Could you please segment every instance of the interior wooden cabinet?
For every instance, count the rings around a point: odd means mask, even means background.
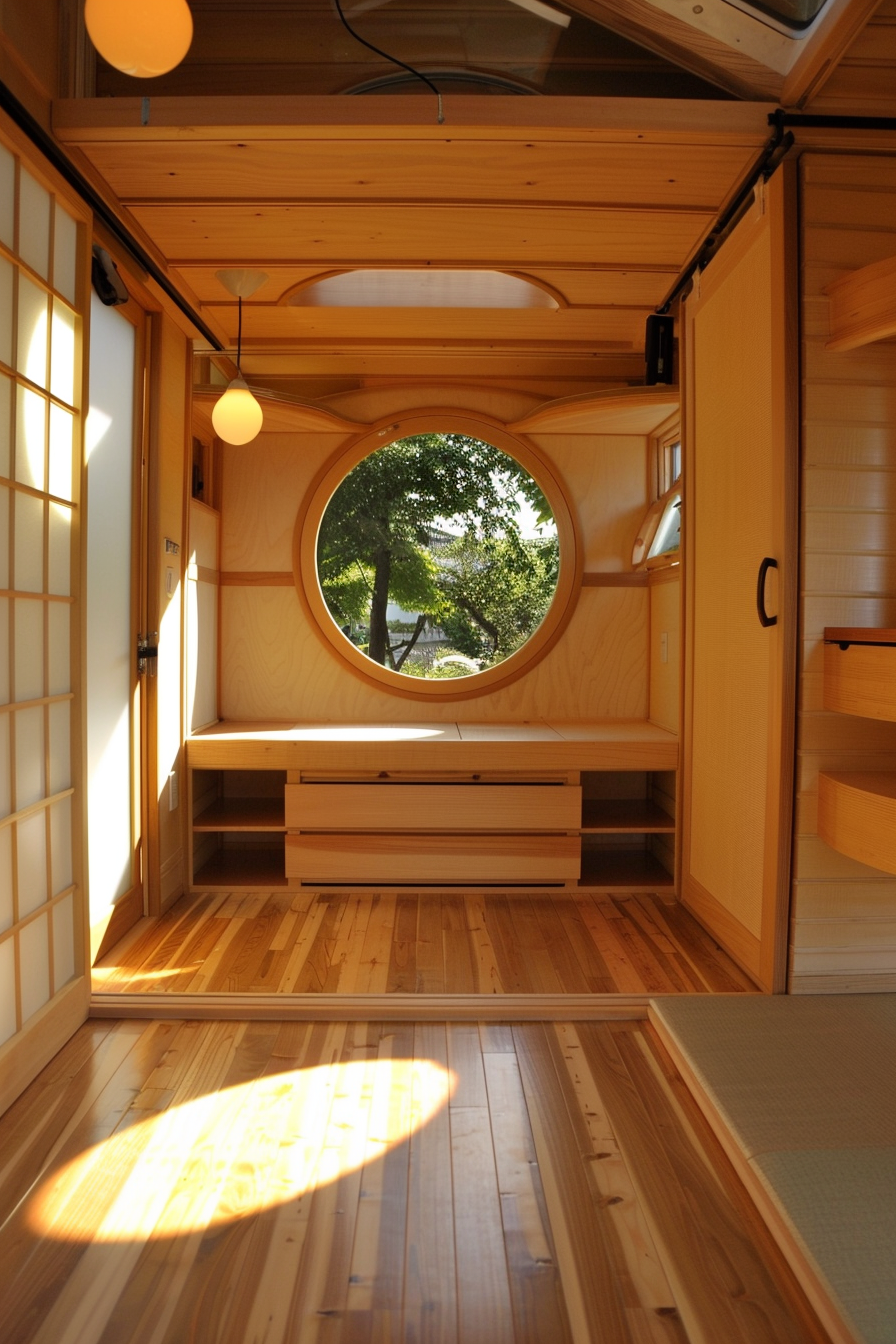
[[[342,772],[208,769],[190,769],[192,890],[365,886],[436,888],[471,885],[499,887],[561,886],[566,888],[635,891],[674,890],[676,772],[634,770],[566,772]]]

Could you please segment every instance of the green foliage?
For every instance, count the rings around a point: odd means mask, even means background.
[[[520,497],[526,501],[546,530],[554,522],[545,497],[535,481],[510,456],[484,442],[457,434],[424,434],[394,442],[363,459],[336,490],[323,516],[318,543],[318,571],[324,598],[335,621],[361,643],[374,660],[419,675],[413,651],[426,626],[438,626],[460,653],[488,664],[507,658],[541,622],[553,595],[558,563],[556,536],[530,541],[521,536],[518,519]],[[389,630],[385,616],[389,601],[420,617],[405,630]],[[437,670],[423,668],[422,675],[467,675],[469,670],[446,664]]]

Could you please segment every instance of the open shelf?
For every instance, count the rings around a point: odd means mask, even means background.
[[[605,849],[584,849],[582,853],[582,863],[579,889],[614,890],[633,892],[652,892],[673,890],[674,878],[653,854],[642,848],[613,847]]]
[[[218,849],[195,875],[193,883],[194,889],[248,889],[287,888],[283,847],[247,846],[231,846]]]
[[[285,832],[284,803],[283,798],[221,798],[205,809],[193,822],[193,830],[198,831],[240,831]]]
[[[587,799],[583,802],[581,833],[675,833],[675,819],[650,799]]]

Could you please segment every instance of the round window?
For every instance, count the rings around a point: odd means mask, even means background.
[[[329,469],[315,491],[297,531],[298,583],[327,642],[356,670],[404,694],[445,699],[481,693],[515,676],[555,638],[569,607],[568,560],[575,566],[574,535],[565,499],[553,475],[522,445],[489,442],[507,437],[493,427],[419,425],[390,425],[388,443],[382,431],[361,441]]]

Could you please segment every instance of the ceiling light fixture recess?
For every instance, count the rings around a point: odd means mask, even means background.
[[[192,16],[186,0],[93,0],[86,0],[84,12],[85,23],[90,37],[97,50],[109,64],[126,74],[139,78],[155,77],[168,72],[182,61],[190,46],[193,34]]]
[[[257,437],[263,425],[263,411],[242,376],[241,360],[242,302],[244,297],[251,297],[269,277],[261,270],[234,269],[217,271],[216,275],[222,284],[238,301],[237,374],[212,410],[212,423],[218,437],[230,445],[241,446]]]

